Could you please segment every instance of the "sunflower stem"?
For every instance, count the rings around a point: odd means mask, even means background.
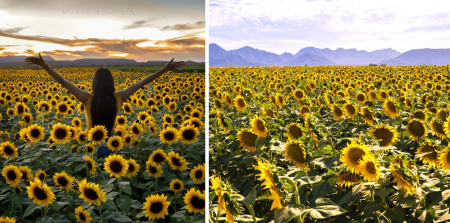
[[[102,214],[101,203],[99,206],[99,210],[100,222],[104,222],[102,221],[103,219],[102,218]]]
[[[46,205],[45,208],[44,214],[44,218],[47,217],[48,209],[48,205]]]
[[[121,177],[120,175],[118,179],[119,189],[119,193],[121,200],[122,198],[122,194],[121,181]]]
[[[59,161],[60,159],[61,171],[63,169],[62,158],[62,144],[59,145],[60,152]]]

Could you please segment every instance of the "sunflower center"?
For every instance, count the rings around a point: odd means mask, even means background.
[[[165,120],[166,122],[171,123],[172,121],[170,117],[166,117]]]
[[[11,180],[15,180],[17,176],[15,172],[12,170],[11,170],[6,173],[8,174],[6,174],[8,179]]]
[[[418,119],[423,120],[425,119],[425,114],[423,112],[417,111],[419,112],[415,112],[413,115],[414,117]]]
[[[175,183],[174,186],[174,187],[177,191],[181,186],[179,183]],[[449,154],[450,154],[450,153],[449,152]]]
[[[131,110],[129,106],[125,106],[124,108],[126,112],[131,112]]]
[[[43,174],[39,174],[38,177],[41,181],[43,181],[45,177],[45,175]]]
[[[59,129],[56,129],[55,134],[56,138],[59,139],[63,139],[67,137],[67,135],[68,135],[66,130],[61,128],[57,128]]]
[[[113,140],[111,143],[112,146],[116,148],[117,147],[118,147],[120,143],[119,142],[118,140]]]
[[[435,161],[436,161],[438,153],[437,155],[437,153],[435,149],[435,147],[429,145],[425,145],[425,147],[424,145],[421,152],[432,152],[430,153],[425,155],[424,157],[430,160]]]
[[[125,122],[126,121],[122,118],[119,118],[118,121],[119,124],[124,124]]]
[[[367,162],[366,165],[366,171],[370,173],[371,174],[376,174],[376,170],[375,165],[373,162]]]
[[[29,116],[25,116],[25,122],[28,123],[31,121]]]
[[[149,170],[152,174],[156,174],[158,171],[156,167],[150,166],[149,165]]]
[[[92,170],[92,166],[93,167],[91,162],[89,161],[86,162],[87,165],[89,170]]]
[[[355,114],[356,110],[354,109],[356,108],[351,105],[347,105],[349,106],[346,106],[346,109],[349,115],[351,115]]]
[[[204,200],[197,197],[198,196],[193,196],[191,200],[192,205],[196,208],[199,209],[204,209],[205,207],[205,202]]]
[[[184,133],[182,135],[184,139],[189,140],[190,140],[194,139],[195,135],[195,132],[193,130],[189,129],[182,132]]]
[[[425,129],[423,125],[418,121],[414,121],[410,123],[409,127],[409,131],[410,131],[412,135],[416,136],[420,136],[424,135],[425,131]]]
[[[203,174],[204,173],[200,170],[197,170],[195,173],[195,178],[199,179],[202,178]]]
[[[176,166],[181,166],[182,165],[180,161],[181,160],[175,157],[172,157],[172,163]]]
[[[255,143],[258,136],[250,132],[245,132],[242,134],[242,138],[245,145],[249,147],[255,147]]]
[[[79,139],[82,141],[86,140],[85,139],[86,135],[82,134],[79,136]]]
[[[85,188],[84,191],[85,197],[89,199],[90,200],[95,200],[99,198],[98,195],[95,190],[89,188]]]
[[[119,161],[115,160],[110,163],[110,168],[113,172],[118,173],[122,171],[122,165]]]
[[[64,177],[60,177],[57,179],[58,183],[59,184],[64,187],[67,186],[68,182]]]
[[[294,160],[299,163],[304,163],[306,162],[305,158],[305,154],[303,150],[300,146],[296,144],[293,144],[288,147],[288,153],[290,157]]]
[[[192,124],[197,128],[201,127],[200,126],[200,124],[195,121],[193,121]]]
[[[301,99],[302,97],[303,99],[303,93],[300,91],[296,91],[295,94],[296,97]]]
[[[5,147],[3,152],[7,155],[11,155],[15,152],[14,151],[11,147],[7,146]]]
[[[27,177],[27,173],[23,171],[21,171],[22,175],[22,179],[25,180],[29,179]]]
[[[394,135],[389,129],[387,129],[381,128],[383,129],[378,129],[374,131],[373,135],[379,140],[380,140],[379,145],[383,147],[389,145],[393,139]]]
[[[77,126],[81,125],[80,124],[78,120],[75,120],[75,125]]]
[[[238,101],[238,105],[241,107],[245,107],[245,103],[244,100],[240,99]]]
[[[341,116],[342,115],[342,111],[339,107],[335,107],[334,110],[335,115],[337,116]]]
[[[135,168],[133,164],[129,164],[129,166],[127,172],[133,172]]]
[[[140,133],[139,129],[135,126],[132,128],[132,132],[135,134],[139,134]]]
[[[43,200],[47,199],[47,195],[45,191],[42,189],[38,187],[35,187],[33,191],[34,197],[35,197],[39,200]]]
[[[263,131],[265,130],[265,127],[262,121],[258,120],[257,119],[256,125],[258,129],[258,130]]]
[[[99,141],[103,139],[104,135],[104,133],[100,130],[98,130],[94,132],[93,137],[92,137],[94,141]]]
[[[387,104],[388,110],[391,112],[396,112],[397,109],[394,103],[389,101]]]
[[[354,165],[358,165],[360,160],[362,160],[362,159],[365,154],[366,153],[362,150],[358,148],[351,148],[348,153],[349,154],[349,158],[352,164]]]
[[[291,126],[288,130],[292,137],[296,139],[297,138],[301,137],[303,134],[302,130],[296,126],[294,125],[295,126]]]
[[[153,158],[154,162],[159,163],[164,161],[164,158],[161,154],[157,153]]]
[[[170,141],[170,140],[174,139],[174,134],[171,132],[167,132],[164,134],[164,138]]]
[[[79,217],[82,221],[86,221],[86,219],[84,215],[84,213],[79,213]]]
[[[126,143],[130,143],[131,141],[131,137],[126,137],[125,139]]]
[[[445,134],[444,130],[443,129],[443,125],[440,123],[436,121],[432,122],[432,125],[434,129],[437,133],[444,134]]]
[[[40,132],[38,129],[32,129],[34,130],[30,130],[32,131],[30,132],[32,137],[36,138],[40,136],[41,133]]]
[[[163,206],[161,202],[154,202],[156,203],[152,203],[150,209],[151,212],[154,213],[158,213],[162,211],[163,210]]]
[[[62,112],[66,112],[68,109],[66,105],[64,104],[63,104],[58,107],[61,113]]]
[[[357,100],[360,101],[364,101],[365,99],[364,95],[360,94],[358,95],[357,96]]]
[[[24,112],[24,107],[21,105],[19,105],[18,108],[18,113],[20,114]]]

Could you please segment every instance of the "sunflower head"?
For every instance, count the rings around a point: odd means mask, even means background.
[[[168,158],[169,164],[173,170],[179,169],[178,170],[182,171],[186,169],[188,164],[189,164],[186,160],[177,153],[176,153],[172,151],[170,153],[169,151]]]
[[[20,172],[19,168],[14,165],[10,164],[9,166],[6,166],[3,168],[2,175],[5,179],[7,184],[9,184],[14,187],[16,187],[19,183],[21,179],[23,174]]]
[[[343,172],[341,173],[340,173],[336,182],[339,186],[344,187],[351,187],[356,183],[360,182],[357,175],[353,173],[349,173]]]
[[[307,161],[306,163],[307,155],[305,148],[298,142],[297,142],[292,141],[286,144],[285,145],[285,150],[286,160],[289,160],[289,162],[294,164],[297,168],[305,168],[309,167]]]
[[[251,152],[255,152],[256,150],[256,139],[259,137],[251,131],[243,129],[244,130],[239,131],[238,134],[238,139],[240,142],[240,147],[242,147],[248,151]]]
[[[91,174],[95,174],[96,173],[96,169],[97,165],[95,161],[90,157],[88,156],[84,156],[83,159],[85,160],[86,164],[86,166],[88,170]]]
[[[113,154],[115,155],[111,155],[105,159],[105,165],[104,167],[107,172],[110,173],[110,177],[113,176],[117,178],[118,178],[121,176],[125,176],[126,172],[127,174],[128,166],[128,162],[120,155]]]
[[[109,138],[107,144],[108,148],[115,153],[119,152],[122,148],[123,147],[123,143],[122,140],[123,140],[121,136],[113,136]]]
[[[47,206],[55,200],[55,196],[53,192],[50,189],[52,188],[46,185],[42,185],[40,180],[37,177],[35,180],[30,182],[30,186],[26,186],[29,198],[32,199],[35,204],[41,205],[45,205]]]
[[[75,210],[76,218],[78,222],[87,223],[92,221],[92,217],[91,217],[89,212],[86,210],[84,210],[82,206],[78,206]]]
[[[91,140],[93,145],[98,144],[99,144],[105,141],[107,137],[107,131],[105,127],[101,125],[97,125],[89,130],[88,137],[88,139],[90,142]]]
[[[100,205],[102,201],[106,201],[105,197],[106,193],[101,190],[98,184],[88,183],[86,179],[85,179],[77,185],[81,193],[79,197],[89,202],[89,206],[93,203]]]
[[[158,148],[158,149],[153,151],[149,158],[149,161],[150,159],[152,163],[153,162],[159,165],[163,164],[167,159],[167,155],[162,149]]]
[[[198,166],[191,170],[190,175],[191,178],[195,184],[199,184],[204,180],[205,176],[205,168],[204,164],[200,165],[200,163]]]
[[[398,135],[397,131],[387,124],[382,124],[375,126],[375,128],[369,132],[375,137],[375,138],[379,140],[379,146],[382,147],[386,147],[395,143],[398,139],[397,135]]]
[[[67,191],[71,189],[73,185],[73,182],[72,177],[71,177],[66,173],[64,171],[60,173],[55,173],[53,177],[53,179],[56,185],[60,186],[60,190],[64,189],[68,190]]]
[[[408,127],[407,125],[406,130],[408,134],[413,140],[418,141],[424,139],[426,135],[426,127],[423,122],[418,119],[411,119],[409,122]]]
[[[67,142],[71,138],[71,134],[69,126],[59,123],[52,125],[51,137],[53,141],[57,144],[63,144]]]
[[[146,172],[148,172],[149,176],[153,176],[153,177],[157,178],[162,175],[163,170],[162,170],[160,165],[153,162],[149,159],[146,163]]]
[[[18,148],[14,146],[14,144],[8,141],[7,141],[0,144],[0,154],[3,154],[3,157],[7,159],[11,159],[17,156],[18,154]]]
[[[251,120],[252,128],[253,132],[261,138],[265,138],[267,135],[267,129],[265,125],[266,125],[265,121],[261,118],[257,116]]]
[[[376,161],[375,157],[370,155],[364,155],[360,163],[357,168],[358,172],[364,177],[364,180],[372,181],[376,181],[380,176],[380,170]]]
[[[178,139],[178,132],[175,128],[169,127],[160,132],[160,138],[163,143],[169,143],[169,145],[177,141]]]
[[[167,196],[163,195],[159,195],[155,194],[157,195],[152,195],[147,197],[142,209],[144,210],[145,216],[145,217],[149,217],[149,220],[151,220],[159,218],[165,218],[165,215],[168,215],[168,208],[171,202],[167,201]]]
[[[129,178],[130,178],[136,175],[139,171],[140,166],[134,159],[130,158],[131,159],[127,160],[128,166],[127,173],[124,175]]]
[[[347,166],[347,170],[351,171],[353,173],[355,172],[358,166],[365,155],[370,155],[369,149],[366,146],[357,144],[354,140],[353,142],[347,144],[347,148],[346,146],[342,151],[341,158],[340,158],[344,165]]]
[[[172,180],[171,180],[170,184],[170,188],[173,192],[177,193],[181,192],[184,188],[184,185],[182,181],[176,178]]]
[[[192,188],[185,194],[184,199],[184,200],[187,205],[186,209],[190,212],[192,212],[204,214],[205,208],[205,197],[204,193],[201,193],[200,190],[195,190],[195,188]]]

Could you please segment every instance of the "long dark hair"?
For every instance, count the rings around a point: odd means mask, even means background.
[[[115,123],[116,114],[117,110],[117,103],[116,99],[114,95],[115,90],[113,77],[109,69],[105,68],[99,68],[96,72],[93,79],[92,83],[92,87],[94,96],[91,105],[92,127],[97,125],[101,125],[105,126],[108,132],[108,136],[110,136]]]

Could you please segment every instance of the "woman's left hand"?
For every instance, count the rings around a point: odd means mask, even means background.
[[[170,62],[165,65],[163,69],[166,71],[169,71],[175,69],[179,70],[179,68],[181,68],[187,65],[183,62],[185,61],[175,62],[177,63],[171,63],[174,61],[174,57]]]

